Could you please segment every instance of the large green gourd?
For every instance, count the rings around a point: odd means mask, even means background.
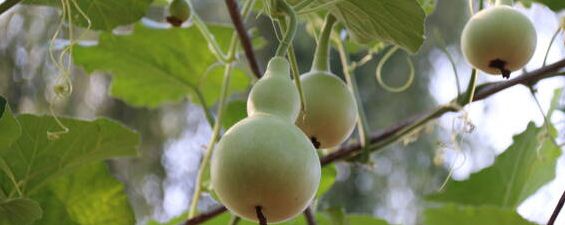
[[[509,6],[499,4],[476,13],[466,24],[461,36],[461,46],[463,54],[469,63],[474,67],[483,71],[489,74],[501,74],[507,79],[511,72],[520,69],[526,65],[533,55],[536,47],[537,38],[534,26],[526,16]]]
[[[302,212],[308,205],[314,197],[320,181],[321,166],[315,150],[308,138],[294,125],[300,106],[297,90],[290,79],[288,62],[284,58],[276,57],[269,62],[266,74],[255,85],[252,89],[248,100],[248,117],[231,127],[220,140],[214,152],[211,165],[211,177],[213,187],[220,201],[233,213],[248,220],[257,221],[257,208],[259,207],[269,223],[276,223],[291,219]]]
[[[299,115],[296,123],[311,140],[317,148],[327,148],[337,146],[344,142],[351,134],[355,127],[358,114],[358,107],[355,101],[353,94],[342,80],[330,71],[329,64],[329,38],[335,18],[328,16],[318,42],[314,60],[311,71],[301,76],[302,87],[305,98],[305,104],[304,112]]]

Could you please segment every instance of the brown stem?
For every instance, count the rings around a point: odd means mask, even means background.
[[[555,222],[559,214],[559,213],[563,207],[565,203],[565,191],[564,191],[550,218],[547,224],[548,225],[554,225]]]
[[[308,207],[304,212],[304,216],[305,216],[307,223],[307,225],[317,225],[315,218],[315,216],[310,207]]]
[[[262,211],[262,207],[260,206],[256,206],[255,208],[258,220],[259,220],[259,224],[262,225],[268,225],[267,222],[267,220]]]
[[[216,216],[221,214],[228,210],[223,206],[219,206],[221,207],[216,208],[204,213],[202,213],[190,219],[185,222],[185,225],[194,225],[202,223]]]
[[[560,73],[560,70],[565,67],[565,59],[562,59],[554,63],[529,72],[526,72],[519,76],[510,80],[483,84],[477,87],[473,100],[472,102],[482,100],[510,87],[520,84],[530,87],[543,79],[558,76],[565,76],[565,73]],[[444,114],[454,110],[448,110],[444,105],[429,112],[417,115],[401,121],[381,131],[374,133],[370,138],[370,144],[379,146],[371,151],[379,150],[398,139],[391,139],[391,137],[397,137],[398,133],[420,121],[424,118],[434,119],[439,117]],[[351,157],[360,152],[362,149],[359,143],[356,143],[343,146],[338,150],[321,158],[321,164],[324,166],[332,163],[333,162]],[[451,101],[456,102],[456,98]],[[198,223],[189,223],[193,225]],[[440,110],[444,108],[447,110]]]
[[[238,8],[237,2],[234,0],[225,0],[232,22],[234,25],[237,32],[246,56],[247,60],[254,75],[258,78],[260,78],[262,74],[258,66],[257,60],[255,56],[249,35],[245,29],[241,15]]]

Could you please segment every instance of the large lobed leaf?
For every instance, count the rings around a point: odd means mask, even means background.
[[[421,8],[425,6],[428,12],[432,11],[433,2],[420,0],[396,0],[392,1],[382,0],[344,0],[332,5],[329,9],[331,13],[346,27],[355,41],[363,44],[373,42],[377,40],[397,45],[410,52],[416,52],[424,42],[424,33],[425,11]],[[332,0],[324,0],[325,3]]]
[[[88,27],[88,21],[81,13],[82,10],[91,22],[91,29],[98,30],[104,30],[109,31],[120,25],[124,25],[133,23],[141,19],[145,14],[153,0],[74,0],[70,1],[65,1],[70,3],[72,19],[74,24],[84,27]],[[62,0],[25,0],[24,3],[29,4],[45,5],[62,8]],[[72,3],[76,1],[76,6]],[[77,6],[81,9],[79,10],[75,7]]]
[[[16,182],[20,184],[20,188],[23,193],[28,193],[39,188],[48,180],[58,175],[67,174],[84,165],[113,157],[128,156],[136,156],[139,142],[139,135],[117,123],[106,119],[100,119],[93,121],[83,121],[71,119],[61,119],[62,123],[69,128],[69,132],[61,135],[59,139],[51,140],[47,139],[47,131],[56,131],[60,129],[55,120],[50,116],[19,115],[17,118],[22,128],[22,136],[9,148],[0,150],[0,158],[4,159],[7,167],[13,175]],[[4,172],[0,177],[0,186],[8,192],[13,192],[13,186]]]
[[[522,218],[514,209],[504,209],[492,206],[466,206],[454,204],[450,204],[436,208],[426,209],[424,213],[424,224],[429,225],[505,225],[536,225]]]
[[[130,225],[135,224],[134,214],[130,206],[124,190],[124,185],[111,175],[103,162],[83,166],[71,174],[50,181],[48,187],[33,197],[38,199],[42,206],[46,209],[43,218],[36,223],[39,225],[75,225],[73,224],[88,225],[108,224],[117,225]]]
[[[74,52],[75,63],[84,67],[87,72],[100,71],[109,72],[113,78],[110,94],[115,97],[119,98],[134,106],[156,107],[167,102],[177,102],[188,96],[200,103],[196,91],[201,92],[208,106],[218,101],[222,79],[223,67],[216,67],[210,73],[206,75],[208,67],[215,63],[216,59],[207,46],[206,41],[195,26],[184,29],[163,29],[149,28],[143,25],[138,24],[131,35],[115,35],[111,33],[102,33],[98,45],[91,47],[77,47]],[[235,70],[231,80],[230,91],[234,92],[246,90],[250,80],[241,70]],[[220,26],[210,26],[210,30],[214,33],[217,41],[225,47],[231,37],[232,29]]]
[[[560,149],[548,138],[544,139],[544,143],[539,143],[539,137],[545,132],[544,128],[538,128],[531,122],[524,132],[514,137],[514,142],[505,152],[498,156],[493,166],[472,175],[468,180],[450,182],[444,192],[432,195],[427,198],[430,200],[440,202],[450,202],[475,206],[488,205],[497,206],[503,208],[515,209],[521,202],[531,195],[543,185],[553,179],[555,175],[556,162],[561,153]]]
[[[47,132],[60,129],[52,117],[44,116],[22,115],[14,117],[6,103],[5,99],[0,96],[0,124],[2,140],[0,151],[0,225],[26,225],[30,224],[51,225],[77,225],[104,224],[127,225],[135,223],[133,214],[124,191],[124,186],[110,174],[102,160],[111,157],[136,155],[139,142],[139,135],[115,122],[105,119],[90,121],[83,121],[72,119],[61,119],[62,123],[70,129],[68,133],[60,135],[58,139],[52,140],[47,139]],[[28,196],[28,198],[14,196]]]

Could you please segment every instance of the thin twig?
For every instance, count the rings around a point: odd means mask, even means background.
[[[565,191],[564,191],[550,218],[547,224],[548,225],[553,225],[555,222],[559,214],[559,213],[563,207],[565,203]]]
[[[260,78],[262,73],[259,68],[253,49],[250,38],[244,26],[238,7],[236,0],[225,0],[232,22],[234,25],[237,32],[246,56],[247,60],[254,75],[258,78]]]
[[[306,219],[308,225],[317,225],[315,218],[315,216],[310,207],[309,207],[304,211],[304,215]]]
[[[542,79],[558,76],[565,76],[565,73],[560,72],[561,68],[565,68],[565,59],[562,59],[554,63],[538,69],[524,73],[511,80],[482,84],[477,87],[474,95],[473,102],[485,99],[501,91],[519,84],[527,86],[532,86]],[[398,135],[398,133],[405,131],[406,128],[412,126],[416,123],[421,122],[423,118],[435,119],[448,112],[454,111],[444,105],[429,112],[417,115],[401,121],[379,132],[372,134],[369,142],[380,147],[371,149],[373,151],[379,150],[399,139]],[[324,166],[330,164],[335,161],[349,158],[359,153],[363,149],[359,143],[355,143],[343,146],[338,150],[321,158],[321,164]],[[394,136],[398,138],[394,139],[390,138]],[[452,102],[454,102],[458,99],[453,99]],[[194,225],[199,223],[190,223]],[[226,210],[223,207],[221,209]],[[199,221],[204,222],[205,220]]]

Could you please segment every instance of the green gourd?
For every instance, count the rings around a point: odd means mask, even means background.
[[[264,75],[254,86],[249,94],[247,108],[248,115],[251,116],[262,113],[272,114],[286,119],[292,123],[297,119],[300,109],[300,99],[298,91],[292,80],[291,82],[289,71],[290,67],[288,62],[285,58],[279,57],[275,57],[270,60]]]
[[[219,199],[231,212],[243,218],[257,222],[257,208],[259,208],[269,223],[275,223],[288,220],[300,214],[310,203],[314,197],[320,182],[321,166],[316,151],[310,141],[294,124],[300,108],[298,93],[290,78],[288,62],[284,58],[275,57],[269,63],[266,74],[254,85],[248,99],[248,117],[237,123],[228,130],[220,140],[214,151],[211,163],[211,179],[213,188]]]
[[[174,26],[178,27],[187,20],[189,19],[191,13],[189,4],[186,1],[188,0],[173,0],[169,6],[169,16],[166,18],[169,23]]]
[[[340,145],[350,136],[355,127],[358,115],[358,108],[354,96],[345,83],[334,74],[332,74],[329,68],[329,43],[328,41],[335,18],[328,16],[318,43],[311,71],[300,76],[302,88],[305,99],[305,108],[296,121],[297,126],[309,137],[314,145],[318,148],[328,148]]]
[[[533,55],[536,47],[537,38],[535,29],[532,23],[526,16],[509,6],[501,4],[498,4],[487,9],[481,11],[472,16],[465,26],[461,36],[461,45],[462,51],[466,59],[472,66],[489,74],[502,74],[503,78],[508,78],[511,72],[520,69],[526,65]]]

